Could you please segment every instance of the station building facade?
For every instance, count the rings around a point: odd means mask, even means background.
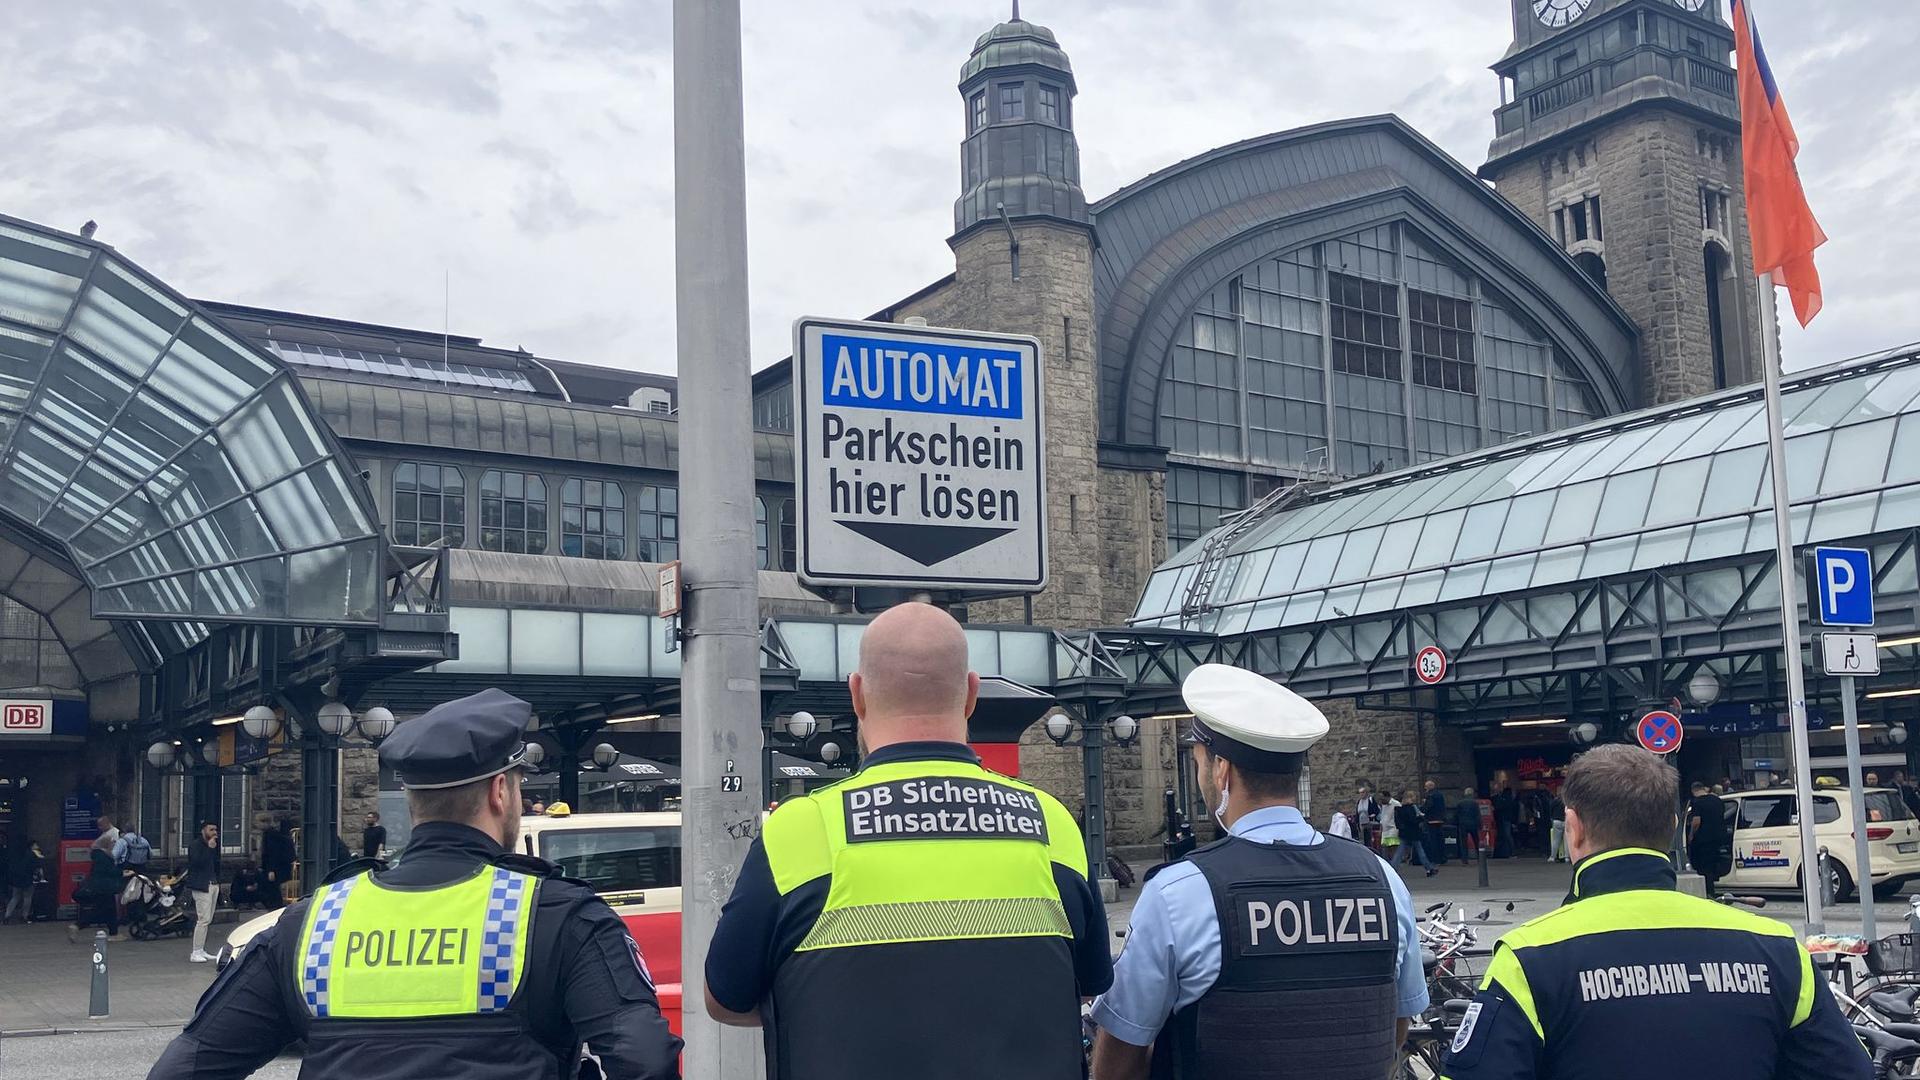
[[[1389,475],[1752,380],[1757,327],[1742,282],[1750,271],[1724,0],[1592,0],[1567,25],[1546,27],[1525,0],[1513,0],[1514,42],[1494,66],[1504,91],[1488,160],[1476,174],[1392,115],[1333,121],[1222,146],[1090,200],[1081,185],[1073,66],[1052,30],[1016,19],[982,34],[959,72],[960,189],[954,205],[953,272],[873,312],[874,318],[1033,334],[1043,345],[1047,382],[1050,587],[1031,600],[969,605],[971,624],[1068,630],[1127,626],[1159,567],[1243,509],[1356,476]],[[371,589],[379,596],[324,620],[292,609],[265,623],[236,603],[181,606],[103,604],[115,581],[9,502],[9,527],[67,589],[43,597],[22,574],[5,591],[3,696],[56,698],[70,754],[8,748],[0,773],[39,774],[42,792],[92,784],[139,821],[231,820],[241,854],[259,824],[285,812],[350,823],[377,802],[379,783],[366,748],[258,755],[255,768],[149,776],[139,757],[155,732],[215,739],[228,762],[249,756],[224,720],[269,689],[295,684],[308,708],[343,694],[401,712],[511,673],[542,710],[591,730],[613,718],[658,737],[641,748],[669,757],[677,666],[648,651],[645,692],[624,685],[625,668],[593,666],[588,620],[651,610],[650,567],[678,549],[677,439],[672,379],[574,364],[467,338],[295,313],[185,301],[169,293],[190,324],[214,327],[242,365],[294,389],[288,430],[312,430],[347,494],[313,493],[311,505],[354,508],[345,530],[371,554],[320,579],[325,594]],[[1428,715],[1354,708],[1329,696],[1344,732],[1314,764],[1323,786],[1432,773],[1453,784],[1474,772],[1470,739]],[[828,606],[794,582],[790,369],[784,361],[755,375],[757,542],[770,610],[813,616]],[[1118,842],[1149,840],[1177,768],[1175,708],[1148,717],[1139,747],[1109,751],[1107,814]],[[1082,763],[1029,732],[1022,767],[1077,807],[1084,796]],[[312,561],[298,529],[265,528],[243,558]],[[1010,677],[1045,680],[1005,639],[994,642]],[[574,655],[541,654],[542,630],[566,624]],[[90,259],[115,258],[89,239],[53,238]],[[29,252],[14,260],[31,285],[47,259]],[[163,567],[132,576],[141,585],[182,576]],[[517,606],[556,616],[551,624],[501,613]],[[20,416],[42,406],[38,390],[20,394]],[[90,747],[117,737],[111,766]],[[178,335],[167,329],[151,345],[163,357]]]

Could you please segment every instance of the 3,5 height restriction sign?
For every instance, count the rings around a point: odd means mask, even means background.
[[[794,324],[800,578],[812,586],[872,585],[1004,592],[1035,591],[1045,586],[1047,572],[1041,355],[1038,341],[1031,337],[882,323],[803,318]]]

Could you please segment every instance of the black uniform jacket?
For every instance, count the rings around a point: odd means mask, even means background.
[[[516,1005],[524,1004],[531,1036],[560,1056],[557,1074],[570,1076],[574,1051],[584,1041],[611,1080],[677,1079],[680,1040],[669,1031],[636,949],[620,918],[582,882],[550,876],[539,882],[529,959]],[[248,1076],[304,1034],[309,1021],[291,988],[293,964],[309,900],[293,905],[208,987],[183,1033],[170,1043],[149,1074],[149,1080],[221,1080]],[[466,825],[430,821],[415,827],[401,863],[376,875],[382,883],[413,888],[461,879],[507,854],[494,839]],[[433,1062],[406,1062],[407,1040],[397,1039],[393,1054],[377,1062],[305,1062],[302,1077],[347,1077],[364,1080],[387,1075],[434,1076]]]
[[[1452,1043],[1444,1076],[1450,1080],[1657,1080],[1670,1077],[1721,1080],[1868,1080],[1872,1065],[1790,925],[1676,891],[1674,865],[1660,852],[1630,847],[1593,854],[1575,866],[1573,890],[1561,908],[1514,928],[1499,940],[1483,985]]]

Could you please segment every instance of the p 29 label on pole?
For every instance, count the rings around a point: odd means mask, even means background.
[[[1047,578],[1043,388],[1040,345],[1033,337],[871,322],[802,318],[795,323],[794,371],[797,466],[799,577],[810,585],[948,589],[1000,593],[1040,590]]]

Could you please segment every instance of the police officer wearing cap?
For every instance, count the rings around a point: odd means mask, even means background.
[[[440,705],[401,726],[380,748],[381,763],[400,774],[415,826],[400,862],[389,870],[367,859],[338,868],[315,894],[292,906],[213,982],[183,1033],[171,1042],[148,1076],[152,1079],[245,1077],[300,1039],[307,1045],[301,1076],[313,1080],[573,1078],[585,1045],[610,1080],[677,1078],[680,1041],[665,1024],[641,955],[618,916],[585,884],[561,877],[552,865],[510,851],[520,832],[520,775],[531,706],[497,689]]]
[[[1298,785],[1307,750],[1329,731],[1328,721],[1312,704],[1259,674],[1212,663],[1194,670],[1183,682],[1183,698],[1193,713],[1192,752],[1202,790],[1229,835],[1150,875],[1141,892],[1111,990],[1097,999],[1092,1017],[1100,1026],[1094,1057],[1095,1080],[1144,1078],[1382,1080],[1393,1069],[1410,1020],[1429,1005],[1410,896],[1397,874],[1363,845],[1314,831],[1297,808]]]

